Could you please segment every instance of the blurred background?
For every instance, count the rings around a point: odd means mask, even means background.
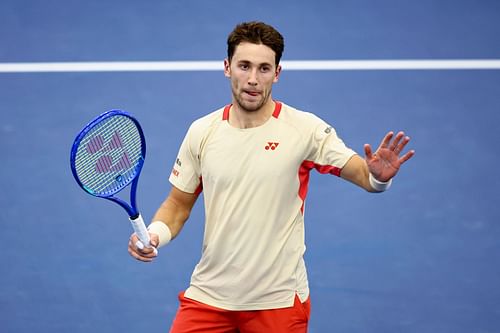
[[[149,1],[1,0],[0,5],[0,63],[127,61],[221,61],[221,71],[89,72],[0,72],[0,148],[3,153],[0,176],[0,241],[3,245],[0,281],[0,332],[167,332],[178,306],[177,294],[188,286],[191,273],[200,256],[203,230],[203,200],[199,200],[180,237],[163,249],[154,264],[144,264],[131,259],[126,250],[131,228],[124,211],[112,203],[87,196],[74,182],[69,165],[69,151],[76,134],[87,122],[104,111],[116,108],[133,113],[142,123],[149,148],[138,191],[138,203],[145,219],[150,219],[171,188],[167,179],[184,135],[191,121],[230,102],[230,87],[222,72],[228,33],[241,21],[261,20],[275,26],[285,37],[284,60],[393,60],[500,59],[500,2],[491,0],[423,0],[285,1]],[[285,67],[279,82],[274,86],[273,97],[302,110],[311,111],[329,122],[350,147],[361,153],[364,142],[377,146],[387,130],[404,130],[412,139],[410,146],[418,152],[397,176],[389,192],[373,196],[335,177],[313,173],[305,210],[308,266],[312,301],[310,332],[460,332],[500,332],[500,214],[498,188],[500,97],[500,71],[496,69],[470,70],[383,70],[287,71]]]

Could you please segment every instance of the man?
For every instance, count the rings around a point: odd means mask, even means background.
[[[297,110],[272,98],[272,85],[278,81],[281,70],[279,63],[284,47],[282,35],[272,27],[259,21],[239,24],[228,37],[228,56],[224,63],[224,72],[231,85],[233,103],[193,122],[181,146],[170,180],[173,186],[169,195],[157,211],[149,228],[153,246],[158,247],[165,245],[181,231],[200,192],[204,192],[206,221],[202,257],[194,270],[189,288],[179,296],[180,306],[171,329],[172,333],[199,332],[270,332],[275,333],[306,332],[310,308],[309,292],[306,269],[304,262],[304,202],[306,197],[310,170],[337,175],[371,192],[381,192],[387,189],[402,164],[414,155],[414,150],[399,156],[410,139],[401,132],[396,135],[389,131],[376,152],[372,153],[370,145],[365,145],[365,160],[346,147],[333,128],[312,114]],[[153,251],[138,244],[136,235],[132,235],[129,242],[129,252],[135,258],[147,262],[153,260],[156,255]]]

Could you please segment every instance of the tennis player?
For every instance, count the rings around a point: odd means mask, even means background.
[[[170,332],[175,333],[199,332],[208,333],[284,333],[307,332],[310,309],[310,302],[307,273],[304,261],[304,204],[308,189],[309,172],[314,169],[323,174],[332,174],[351,182],[370,192],[381,192],[387,190],[402,164],[414,155],[414,150],[401,154],[410,139],[403,132],[386,134],[377,150],[373,152],[369,144],[364,146],[365,158],[360,157],[339,138],[334,128],[318,117],[273,99],[272,88],[279,78],[281,71],[280,60],[284,47],[283,36],[272,27],[262,22],[248,22],[237,25],[228,38],[228,55],[224,62],[224,72],[231,84],[232,100],[230,104],[195,121],[190,127],[181,146],[169,180],[173,186],[167,198],[159,208],[148,228],[154,247],[162,247],[177,236],[186,221],[199,194],[203,191],[206,217],[202,256],[193,273],[189,287],[179,295],[180,305]],[[137,237],[133,233],[129,242],[129,253],[136,259],[147,262],[153,260],[155,255],[151,249],[136,247]]]

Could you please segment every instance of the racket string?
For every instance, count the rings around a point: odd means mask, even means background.
[[[76,171],[79,178],[86,190],[101,196],[111,195],[117,192],[130,183],[136,175],[143,161],[142,148],[143,142],[139,131],[135,123],[127,117],[122,115],[117,115],[108,118],[92,127],[81,140],[77,150],[75,161]]]

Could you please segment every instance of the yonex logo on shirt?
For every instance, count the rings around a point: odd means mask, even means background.
[[[268,142],[268,143],[265,147],[266,150],[270,150],[268,149],[274,150],[278,147],[279,143],[277,142]]]

